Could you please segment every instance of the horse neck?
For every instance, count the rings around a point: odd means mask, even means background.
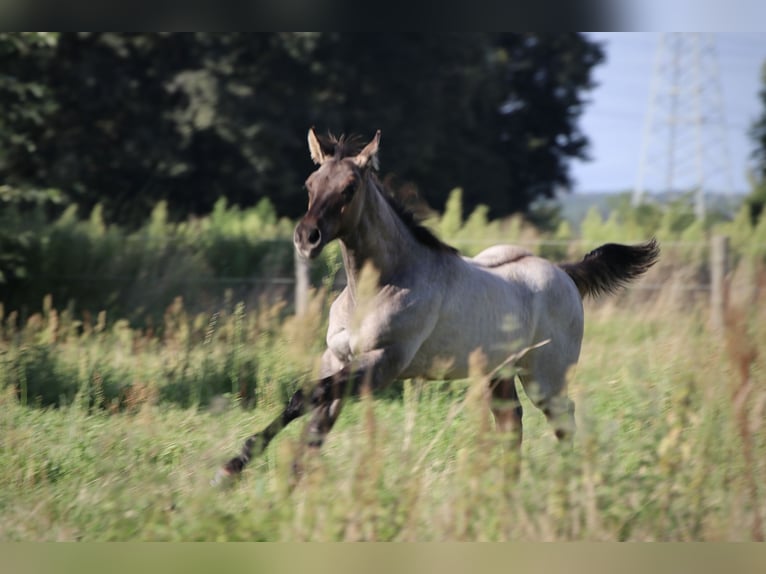
[[[365,200],[359,222],[351,233],[341,238],[340,243],[347,276],[347,283],[352,293],[356,293],[356,286],[364,265],[370,262],[382,279],[391,276],[422,254],[423,247],[415,238],[405,224],[386,200],[373,177],[368,174],[365,180]]]

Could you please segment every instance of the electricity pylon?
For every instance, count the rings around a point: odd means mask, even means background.
[[[715,34],[694,33],[661,33],[658,42],[645,121],[638,175],[633,195],[633,205],[641,204],[648,189],[660,192],[694,192],[696,217],[703,219],[706,211],[705,198],[710,191],[730,192],[732,188],[731,169],[722,92],[720,82]]]

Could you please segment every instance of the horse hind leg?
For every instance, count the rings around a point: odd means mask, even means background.
[[[553,428],[556,437],[560,443],[570,446],[572,446],[576,429],[574,416],[575,406],[573,401],[567,397],[565,393],[561,393],[542,404],[541,409]]]
[[[523,409],[519,400],[513,376],[498,378],[492,380],[492,402],[491,409],[494,417],[497,430],[506,433],[513,433],[513,445],[518,448],[521,444],[523,431],[522,424]]]
[[[520,376],[521,380],[527,394],[535,405],[541,410],[552,427],[555,435],[561,444],[572,445],[576,429],[574,414],[575,410],[574,402],[567,396],[566,373],[552,377],[540,374],[536,377]]]
[[[517,478],[520,471],[520,458],[523,433],[523,427],[522,423],[523,411],[517,392],[514,377],[499,377],[491,380],[492,396],[491,410],[494,418],[497,431],[505,435],[510,435],[512,451],[511,475]]]

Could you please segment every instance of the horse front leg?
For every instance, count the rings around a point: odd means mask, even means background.
[[[309,407],[313,407],[313,412],[308,429],[308,446],[316,449],[321,445],[337,419],[342,402],[343,395],[358,393],[358,381],[362,377],[361,373],[352,375],[349,369],[345,368],[339,372],[315,382],[307,401],[303,390],[299,389],[292,395],[283,411],[262,430],[246,439],[239,454],[228,461],[220,468],[212,482],[213,485],[217,485],[234,476],[238,476],[253,457],[261,454],[276,435],[292,421],[304,415]]]
[[[219,469],[211,483],[216,486],[231,477],[238,476],[253,457],[261,454],[276,435],[292,421],[305,414],[306,408],[303,390],[299,389],[292,395],[283,411],[261,431],[250,436],[246,439],[239,454],[228,461]]]
[[[312,414],[306,432],[306,444],[313,452],[319,449],[336,421],[341,409],[343,399],[350,396],[358,396],[363,384],[369,383],[373,392],[385,386],[394,379],[393,373],[401,372],[402,356],[396,348],[372,351],[364,354],[352,365],[346,365],[336,373],[321,378],[310,386],[311,390],[307,397],[300,389],[292,396],[284,410],[262,431],[251,436],[246,440],[239,455],[229,460],[218,472],[212,484],[217,484],[232,476],[239,475],[252,457],[263,452],[270,442],[287,424],[303,415],[311,408]],[[294,468],[300,471],[300,460],[295,460]]]
[[[304,439],[306,446],[313,450],[318,450],[323,444],[327,436],[332,429],[341,411],[344,399],[348,397],[358,396],[362,385],[366,379],[366,370],[354,370],[348,365],[333,375],[324,378],[316,383],[311,394],[310,401],[313,408],[309,421],[304,432]]]
[[[228,461],[220,468],[211,483],[216,485],[231,477],[239,475],[252,458],[264,452],[268,445],[276,435],[292,421],[304,415],[309,409],[311,402],[310,396],[307,404],[303,390],[299,389],[291,396],[282,412],[267,425],[263,430],[248,437],[245,441],[239,454]],[[331,350],[327,349],[322,357],[320,369],[320,381],[314,385],[321,384],[322,379],[342,370],[344,364],[333,354]]]
[[[350,372],[347,364],[342,361],[328,348],[322,358],[321,372],[322,376],[313,389],[311,401],[315,407],[312,413],[308,424],[304,432],[304,438],[307,445],[313,449],[318,449],[323,443],[325,438],[332,428],[340,413],[343,402],[343,395],[339,392],[344,380],[348,379]]]

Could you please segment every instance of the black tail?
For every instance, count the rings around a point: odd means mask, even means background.
[[[596,297],[600,295],[612,293],[632,280],[643,274],[657,261],[660,251],[659,245],[654,238],[645,243],[632,246],[616,244],[605,244],[587,254],[581,262],[563,264],[559,266],[571,277],[582,297],[589,296]]]

